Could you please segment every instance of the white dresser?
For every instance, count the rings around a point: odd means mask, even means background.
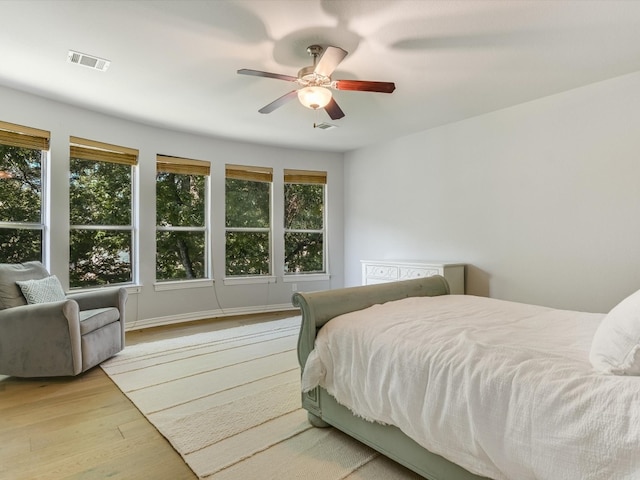
[[[464,269],[465,265],[460,263],[443,263],[427,261],[413,261],[373,260],[361,260],[362,268],[362,281],[363,285],[367,285],[404,280],[435,275],[441,275],[448,281],[450,288],[451,294],[464,294]]]

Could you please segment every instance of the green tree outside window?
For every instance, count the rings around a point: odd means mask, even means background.
[[[0,144],[0,262],[7,263],[17,263],[29,261],[43,261],[43,234],[44,226],[42,220],[42,159],[44,154],[42,150],[31,148]]]
[[[69,265],[69,280],[71,288],[84,288],[133,282],[134,231],[133,222],[133,167],[137,161],[137,151],[72,137],[70,167],[69,201],[70,206]]]
[[[207,176],[199,174],[185,174],[162,171],[160,165],[156,178],[156,211],[157,223],[156,246],[156,280],[183,280],[205,278],[207,273],[206,256],[207,233],[206,226],[207,197],[206,192]]]
[[[226,215],[225,220],[226,234],[225,243],[226,267],[225,271],[227,276],[240,276],[269,275],[271,271],[271,174],[270,169],[262,169],[253,172],[252,167],[238,167],[230,168],[228,165],[226,183]]]
[[[285,274],[316,273],[326,273],[325,261],[324,226],[324,212],[326,172],[293,172],[285,171],[284,200],[284,226]]]

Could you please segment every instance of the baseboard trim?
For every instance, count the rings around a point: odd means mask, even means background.
[[[154,327],[170,325],[212,318],[216,318],[265,313],[274,312],[291,311],[293,315],[300,310],[291,304],[279,304],[277,305],[266,305],[251,307],[239,307],[196,312],[192,312],[184,314],[144,319],[131,322],[126,322],[125,331],[136,330]]]

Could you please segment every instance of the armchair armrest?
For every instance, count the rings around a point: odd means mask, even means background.
[[[102,308],[113,307],[120,309],[122,315],[127,296],[126,289],[122,288],[107,288],[86,292],[74,293],[67,295],[68,299],[77,301],[80,311]]]
[[[77,375],[82,369],[81,340],[78,304],[70,299],[62,301],[21,306],[0,310],[0,373],[24,377],[31,377],[61,375]]]
[[[87,292],[83,292],[67,295],[67,299],[76,301],[80,311],[111,307],[115,307],[119,310],[121,333],[121,345],[125,346],[125,327],[126,323],[125,316],[125,307],[128,295],[125,287],[107,288]]]

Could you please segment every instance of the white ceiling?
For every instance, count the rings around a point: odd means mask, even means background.
[[[0,84],[71,104],[160,127],[258,143],[332,151],[346,151],[509,106],[620,75],[640,70],[640,1],[592,0],[347,0],[125,1],[1,0],[0,5]],[[247,68],[291,75],[313,62],[305,50],[311,44],[336,45],[350,52],[331,77],[335,78],[396,82],[394,94],[347,91],[333,92],[346,117],[332,122],[324,111],[311,111],[294,100],[270,114],[259,114],[258,109],[295,88],[295,84],[273,79],[237,75],[237,69]],[[112,66],[104,73],[66,62],[69,49],[109,59]],[[313,123],[326,122],[340,127],[332,130],[313,129]]]

